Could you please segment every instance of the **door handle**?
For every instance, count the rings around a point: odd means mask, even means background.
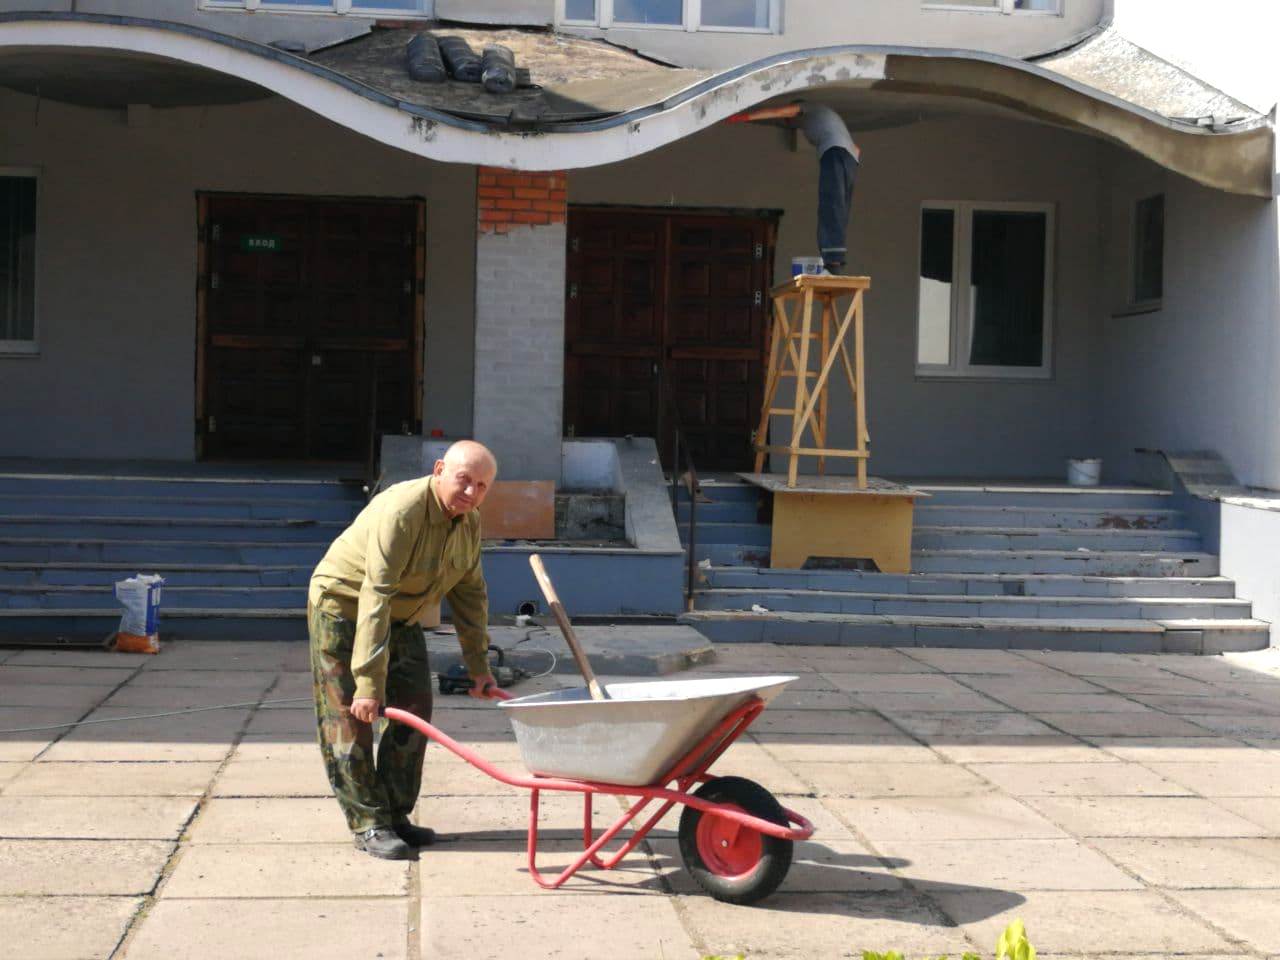
[[[312,367],[318,367],[323,365],[323,356],[318,353],[313,353],[310,359]]]

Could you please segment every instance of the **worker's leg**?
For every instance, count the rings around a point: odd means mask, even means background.
[[[820,159],[818,217],[818,243],[825,269],[834,274],[841,273],[847,261],[846,236],[858,163],[848,151],[837,146],[824,151]]]
[[[308,620],[319,742],[331,786],[351,830],[360,833],[375,827],[391,827],[391,810],[384,788],[375,771],[372,726],[352,718],[349,708],[356,688],[350,665],[355,631],[355,624],[308,607]]]
[[[428,657],[422,629],[418,624],[398,624],[390,627],[390,656],[386,690],[387,705],[403,709],[425,720],[430,720],[433,702]],[[407,821],[418,797],[427,738],[406,724],[390,723],[382,735],[378,751],[377,770],[390,806],[393,822],[402,823]]]

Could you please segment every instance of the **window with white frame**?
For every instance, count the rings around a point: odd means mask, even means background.
[[[921,213],[916,366],[918,375],[1026,378],[1047,377],[1050,373],[1050,358],[1054,219],[1052,206],[1045,203],[927,203]]]
[[[201,7],[208,9],[226,9],[279,11],[303,13],[332,14],[349,14],[363,16],[430,17],[434,15],[434,0],[201,0]]]
[[[0,168],[0,353],[34,353],[36,349],[35,324],[35,275],[37,179],[34,172],[16,171]]]
[[[699,31],[778,32],[778,0],[558,0],[557,7],[558,22],[570,25],[609,27],[652,27]]]
[[[927,9],[977,12],[997,12],[1005,14],[1038,14],[1061,15],[1064,0],[922,0],[922,7]]]

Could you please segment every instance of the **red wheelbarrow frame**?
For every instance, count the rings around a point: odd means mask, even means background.
[[[726,716],[713,730],[701,739],[655,785],[635,786],[527,775],[521,776],[505,773],[422,718],[392,706],[382,711],[387,718],[410,726],[491,777],[508,785],[531,790],[528,836],[529,870],[534,880],[545,889],[557,889],[589,862],[600,869],[612,869],[631,852],[677,802],[752,830],[784,840],[797,841],[808,839],[815,831],[812,823],[796,812],[783,808],[792,828],[748,814],[735,805],[713,803],[687,792],[696,785],[714,779],[705,771],[733,744],[759,715],[766,705],[759,697],[753,697]],[[583,793],[584,797],[584,852],[554,879],[546,879],[536,868],[539,800],[542,790]],[[593,795],[636,797],[636,802],[599,837],[594,837]],[[603,848],[655,800],[662,804],[613,854],[602,855]],[[497,690],[490,693],[494,699],[511,699],[509,695]],[[677,789],[666,789],[674,781]]]

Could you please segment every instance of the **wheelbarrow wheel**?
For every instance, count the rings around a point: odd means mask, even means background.
[[[782,883],[792,863],[793,841],[777,838],[739,825],[730,820],[686,806],[680,818],[679,847],[686,867],[700,887],[717,900],[735,904],[749,904],[768,896]],[[783,808],[769,791],[751,780],[730,776],[713,779],[702,785],[693,795],[713,803],[728,805],[754,816],[784,826],[789,824]]]

